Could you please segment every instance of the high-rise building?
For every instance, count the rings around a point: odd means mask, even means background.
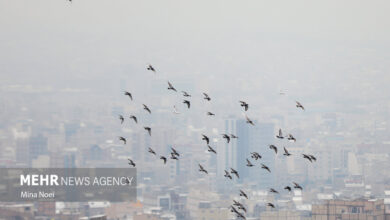
[[[31,162],[36,159],[41,155],[48,155],[48,149],[47,142],[47,138],[41,134],[37,136],[35,136],[30,138],[29,145],[29,163],[31,166]]]
[[[223,177],[224,169],[229,170],[231,167],[237,170],[240,176],[239,181],[246,181],[244,180],[255,181],[261,187],[265,187],[273,184],[275,178],[273,173],[263,172],[259,169],[249,168],[245,165],[247,164],[246,159],[249,159],[254,164],[258,166],[262,163],[266,164],[272,171],[275,166],[275,154],[267,147],[274,142],[274,125],[271,123],[259,123],[254,120],[255,126],[250,125],[243,119],[230,118],[225,120],[225,133],[230,135],[231,133],[239,137],[236,139],[231,139],[230,143],[218,143],[218,154],[217,158],[218,162],[218,175]],[[262,155],[263,158],[259,161],[254,161],[251,157],[251,152],[257,152]]]

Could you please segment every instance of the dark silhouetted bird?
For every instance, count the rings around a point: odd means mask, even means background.
[[[233,139],[238,139],[238,137],[236,135],[232,134],[230,134],[230,137]]]
[[[234,169],[232,167],[230,172],[235,175],[236,175],[237,178],[239,178],[239,176],[238,172]]]
[[[303,190],[302,185],[301,187],[298,183],[294,182],[293,182],[295,190],[296,189],[298,189]]]
[[[118,137],[121,142],[122,140],[125,145],[126,143],[126,138],[119,136],[121,137]]]
[[[121,121],[121,123],[122,125],[124,121],[124,117],[121,115],[118,116],[120,121]]]
[[[213,153],[217,154],[217,153],[212,147],[208,145],[208,151]]]
[[[256,160],[263,158],[262,157],[259,153],[255,152],[252,152],[251,154],[251,158],[255,159]]]
[[[248,160],[250,159],[246,159],[247,163],[246,166],[251,167],[255,166]]]
[[[298,108],[302,108],[300,109],[305,110],[303,106],[300,102],[296,101],[296,107]]]
[[[242,210],[246,213],[247,212],[246,208],[242,205],[237,207],[239,208],[237,209]]]
[[[169,158],[176,160],[178,160],[178,157],[173,153],[171,153],[171,157]]]
[[[242,107],[244,107],[245,111],[247,111],[249,107],[249,105],[244,101],[238,101],[240,102]]]
[[[209,139],[206,135],[202,134],[202,140],[205,140],[208,146],[209,142]]]
[[[215,114],[211,112],[207,112],[207,115],[210,116],[215,116]]]
[[[290,186],[286,186],[285,188],[284,186],[284,189],[289,191],[290,193],[291,191],[292,190]]]
[[[280,193],[276,190],[272,188],[271,187],[269,191],[272,193],[276,193],[276,194]]]
[[[275,208],[274,204],[270,203],[267,203],[267,207],[268,206],[272,208]]]
[[[128,161],[128,164],[134,167],[137,165],[132,161],[134,160],[128,159],[129,163]]]
[[[160,159],[163,160],[164,164],[166,164],[167,160],[168,159],[164,156],[161,156]]]
[[[152,65],[150,63],[147,68],[147,70],[149,70],[155,72],[156,72],[156,71]]]
[[[200,172],[204,172],[204,173],[208,174],[208,171],[204,169],[204,168],[201,164],[197,164],[199,165],[199,170]]]
[[[151,115],[151,109],[150,111],[149,107],[144,104],[143,105],[143,109],[150,113]]]
[[[184,97],[191,97],[191,95],[184,91],[182,91]]]
[[[239,213],[237,209],[233,206],[231,206],[231,212],[238,213]]]
[[[222,134],[223,138],[226,139],[227,143],[231,142],[230,141],[230,139],[229,135],[225,134]]]
[[[242,213],[238,212],[235,213],[237,218],[239,219],[243,219],[246,220],[246,218]]]
[[[228,171],[226,169],[225,171],[224,169],[225,173],[224,177],[231,179],[232,179],[232,177]]]
[[[136,116],[132,115],[128,118],[135,120],[133,121],[136,123],[138,123]]]
[[[173,154],[179,157],[181,155],[172,147],[171,146],[172,154]]]
[[[243,205],[239,202],[235,200],[233,200],[233,205],[238,206],[236,207],[241,206]]]
[[[286,138],[290,141],[296,142],[295,136],[294,138],[292,134],[288,134],[288,138]]]
[[[285,147],[284,148],[284,152],[286,152],[282,155],[289,156],[291,155]]]
[[[311,163],[312,161],[312,159],[309,155],[303,154],[302,153],[303,157],[304,158],[310,161]]]
[[[184,100],[183,103],[186,104],[188,109],[189,109],[191,104],[190,105],[190,101],[186,100]]]
[[[148,133],[151,137],[151,128],[149,127],[144,127],[145,130],[149,132]]]
[[[317,160],[316,157],[315,157],[312,155],[307,155],[313,160],[311,161],[316,161]]]
[[[248,198],[248,197],[246,193],[242,190],[240,190],[240,194],[238,195],[245,197],[247,200]]]
[[[171,90],[177,92],[177,91],[168,80],[168,90]]]
[[[270,169],[268,168],[270,167],[265,166],[267,165],[261,164],[262,167],[261,168],[266,170],[271,173]]]
[[[205,100],[210,101],[212,99],[207,95],[209,94],[203,93],[204,97]]]
[[[255,125],[253,121],[250,119],[249,118],[249,117],[245,115],[246,119],[246,123],[248,123],[254,126]]]
[[[132,101],[133,99],[132,94],[130,92],[126,91],[125,90],[124,95],[130,96],[129,97]]]
[[[275,151],[275,153],[276,155],[278,150],[277,147],[274,145],[269,145],[269,148]]]
[[[150,153],[156,155],[155,151],[151,148],[149,146],[148,151]]]
[[[283,139],[284,138],[282,132],[282,131],[280,128],[278,134],[276,137],[279,139]]]

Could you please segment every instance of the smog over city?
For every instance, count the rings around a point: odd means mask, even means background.
[[[0,0],[0,219],[66,219],[193,220],[242,219],[285,220],[390,220],[390,70],[390,1],[284,0],[280,1],[258,0],[240,1],[226,0],[206,1],[152,0],[146,1],[124,0]]]

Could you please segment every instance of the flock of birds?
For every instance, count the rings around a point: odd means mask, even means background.
[[[243,204],[233,199],[233,203],[230,207],[231,212],[235,213],[236,217],[240,219],[246,219],[245,214],[247,211]],[[179,160],[180,154],[177,150],[172,147],[171,148],[170,158],[161,154],[159,157],[165,165],[168,159]],[[225,174],[223,175],[228,179],[233,180],[233,177],[240,178],[238,171],[231,167],[230,170],[224,170]],[[291,134],[284,136],[281,128],[275,138],[280,139],[286,139],[291,142],[296,142],[295,137]],[[210,139],[206,134],[202,134],[201,140],[205,141],[207,145],[207,151],[211,153],[217,154],[216,150],[210,146]],[[187,91],[182,91],[183,98],[183,102],[189,110],[191,106],[190,98],[191,96]],[[294,189],[304,190],[302,186],[295,182],[292,182],[293,186],[285,186],[284,190],[290,192]],[[235,134],[221,134],[223,139],[225,139],[228,145],[232,139],[239,139]],[[311,162],[315,162],[317,160],[315,156],[308,154],[302,154],[303,158]],[[249,110],[249,104],[243,100],[238,102],[245,112]],[[263,157],[257,152],[251,152],[250,157],[255,160],[259,160]],[[202,165],[198,164],[199,168],[199,172],[203,173],[207,175],[208,173],[207,169]],[[246,123],[252,126],[255,126],[255,124],[245,113]],[[176,92],[178,91],[168,80],[168,88],[166,89]],[[238,196],[249,199],[248,195],[241,189]],[[278,147],[272,144],[268,148],[278,154]],[[155,73],[156,73],[156,69],[150,64],[148,64],[146,69]],[[209,102],[212,100],[207,93],[203,93],[203,99]],[[283,146],[284,153],[282,154],[287,157],[293,155]],[[132,94],[129,91],[124,91],[124,95],[129,97],[132,102],[133,98]],[[151,109],[145,104],[143,104],[143,109],[150,114],[152,114]],[[129,117],[134,123],[138,123],[138,118],[134,115],[130,115]],[[152,134],[152,128],[145,126],[144,128],[150,137]],[[252,167],[256,166],[248,159],[246,159],[246,167]],[[271,173],[271,169],[261,162],[261,168]],[[128,164],[133,167],[136,167],[136,163],[131,159],[129,157]],[[296,107],[305,110],[304,106],[300,102],[296,101]],[[126,144],[127,142],[126,137],[118,136],[119,140]],[[148,152],[156,156],[158,156],[154,150],[149,146]],[[122,125],[126,118],[122,115],[119,115],[119,120]],[[268,192],[278,194],[279,192],[273,188],[270,188]],[[273,203],[268,202],[267,207],[276,208]],[[215,116],[215,114],[211,112],[207,112],[207,116]],[[175,105],[173,113],[179,114]]]

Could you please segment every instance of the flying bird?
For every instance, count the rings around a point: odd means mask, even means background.
[[[133,160],[129,159],[127,160],[129,161],[128,164],[134,167],[136,166],[136,165]]]
[[[237,209],[233,206],[231,206],[231,212],[238,213],[239,213]]]
[[[302,154],[303,158],[304,158],[310,161],[311,162],[312,162],[312,158],[308,155],[306,154]]]
[[[317,157],[315,157],[312,155],[307,155],[314,161],[318,160],[315,158]]]
[[[291,155],[285,147],[284,148],[284,152],[286,152],[282,155],[289,156]]]
[[[236,207],[241,206],[243,205],[239,202],[235,200],[233,200],[234,205],[233,203],[233,205],[238,206]]]
[[[226,169],[225,171],[224,169],[225,173],[224,177],[231,179],[232,179],[232,177],[228,171]]]
[[[233,139],[238,139],[238,136],[234,135],[235,134],[230,134],[230,137]]]
[[[268,206],[272,208],[275,208],[274,204],[270,203],[267,203],[267,207]]]
[[[246,166],[251,167],[255,166],[247,159],[246,158],[247,163]]]
[[[151,115],[151,109],[150,111],[149,107],[144,104],[143,105],[143,109],[150,113]]]
[[[303,189],[303,187],[298,184],[299,183],[293,182],[295,190],[296,189],[304,190]]]
[[[272,188],[271,187],[269,191],[272,193],[278,194],[279,192],[276,190]]]
[[[121,115],[118,116],[121,122],[122,125],[124,121],[124,117]]]
[[[284,189],[290,192],[292,191],[290,190],[292,190],[290,186],[286,186],[285,188],[284,186]]]
[[[207,112],[207,115],[210,116],[215,116],[215,114],[211,112]]]
[[[255,159],[256,160],[263,158],[262,157],[259,153],[255,152],[252,152],[251,154],[251,158]]]
[[[241,210],[242,210],[246,213],[247,212],[246,208],[242,205],[238,206],[238,209]],[[244,218],[245,218],[245,217],[244,216]]]
[[[288,134],[288,138],[286,138],[290,141],[296,142],[295,136],[294,138],[292,134]]]
[[[177,92],[177,91],[168,80],[168,90],[171,90]]]
[[[164,164],[166,164],[167,160],[168,159],[164,156],[161,156],[160,159],[163,160]]]
[[[240,190],[240,194],[238,195],[245,197],[247,200],[248,198],[248,197],[246,193],[242,190]]]
[[[121,137],[118,137],[121,142],[122,140],[125,145],[126,143],[126,138],[119,136]]]
[[[274,145],[269,145],[269,148],[275,151],[275,153],[276,155],[278,150],[277,147]]]
[[[192,96],[185,91],[182,91],[184,97],[190,97]]]
[[[227,143],[230,143],[230,139],[229,135],[225,134],[222,134],[224,139],[226,139]]]
[[[178,157],[173,153],[171,153],[171,157],[169,158],[176,160],[178,160]]]
[[[191,104],[190,105],[190,101],[186,100],[184,100],[183,103],[186,104],[188,109],[189,109]]]
[[[234,169],[232,167],[230,172],[235,175],[236,175],[237,178],[239,178],[239,176],[238,172]]]
[[[302,110],[306,110],[305,109],[301,103],[297,101],[296,102],[296,106],[297,108],[301,108]]]
[[[171,146],[172,154],[178,156],[179,158],[180,154],[172,147]]]
[[[256,160],[260,159],[263,157],[257,152],[251,152],[251,158],[255,159]]]
[[[144,127],[145,130],[149,132],[148,133],[151,137],[151,128],[149,127]]]
[[[239,219],[243,219],[246,220],[246,218],[243,214],[239,212],[235,212],[237,216],[235,216]]]
[[[212,99],[207,95],[209,94],[203,93],[204,97],[205,100],[210,101]]]
[[[278,134],[276,137],[279,139],[283,139],[284,138],[282,132],[282,131],[280,128]]]
[[[265,166],[267,165],[261,164],[262,167],[261,168],[266,170],[271,173],[270,169],[268,168],[270,167]]]
[[[136,116],[132,115],[128,118],[135,120],[133,121],[136,123],[138,123],[137,118]]]
[[[218,153],[209,145],[208,146],[208,151],[216,154]]]
[[[151,148],[149,146],[148,151],[150,153],[156,155],[155,151]]]
[[[240,104],[243,108],[244,106],[245,111],[247,111],[249,107],[249,105],[244,101],[238,101],[242,104]]]
[[[202,134],[202,140],[205,140],[208,146],[209,142],[209,139],[206,135]]]
[[[200,172],[204,172],[204,173],[208,174],[208,171],[204,169],[204,168],[201,164],[197,164],[199,165],[199,170]]]
[[[132,94],[130,92],[126,91],[125,90],[124,95],[130,96],[129,97],[132,101],[133,99]]]
[[[254,126],[255,125],[253,121],[250,119],[249,118],[246,114],[245,116],[246,118],[246,122]]]
[[[156,71],[152,65],[150,64],[148,64],[147,69],[148,70],[155,72],[156,72]]]

